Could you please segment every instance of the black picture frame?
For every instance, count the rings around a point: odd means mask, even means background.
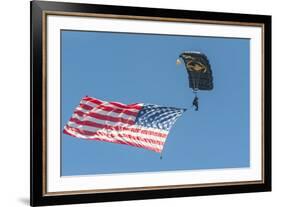
[[[271,16],[210,12],[181,10],[127,7],[123,6],[95,5],[89,4],[31,1],[31,25],[30,29],[31,35],[31,43],[30,47],[31,53],[31,74],[30,72],[31,86],[30,90],[31,96],[31,122],[30,129],[31,133],[30,152],[31,171],[30,180],[30,205],[35,206],[66,204],[73,204],[95,202],[101,202],[159,198],[164,198],[208,195],[241,193],[271,191]],[[46,178],[46,169],[43,167],[46,162],[46,153],[44,136],[46,136],[46,98],[46,71],[43,70],[44,64],[44,38],[43,34],[46,15],[46,11],[51,12],[62,12],[68,15],[75,13],[92,14],[90,13],[137,17],[171,18],[180,20],[185,19],[189,19],[201,21],[223,22],[230,22],[239,24],[248,23],[258,24],[262,25],[264,31],[263,40],[263,61],[264,65],[263,70],[263,97],[262,102],[264,107],[263,114],[263,131],[264,135],[263,150],[263,182],[256,183],[228,185],[200,186],[164,189],[143,190],[141,189],[129,191],[91,193],[83,193],[79,192],[59,195],[55,194],[45,194],[44,189]]]

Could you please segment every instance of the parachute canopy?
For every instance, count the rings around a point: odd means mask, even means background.
[[[193,89],[193,91],[204,90],[212,90],[213,88],[213,79],[211,67],[208,60],[206,55],[200,52],[188,51],[186,51],[182,53],[178,56],[184,61],[186,69],[188,73],[189,79],[189,87]],[[179,64],[181,60],[177,59],[177,64]]]

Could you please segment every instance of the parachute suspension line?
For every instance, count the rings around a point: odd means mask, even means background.
[[[192,107],[193,105],[195,107],[195,111],[198,111],[199,109],[199,99],[197,95],[197,90],[193,90],[193,92],[195,95],[194,99],[192,103]]]
[[[197,84],[196,88],[198,91],[199,87],[201,75],[201,72],[199,72],[199,75]]]
[[[191,74],[190,75],[192,80],[192,84],[193,88],[192,86],[193,91],[196,90],[196,82],[197,84],[195,75]]]
[[[199,87],[201,75],[200,71],[199,74],[190,74],[191,76],[193,87],[192,87],[194,95],[195,95],[193,100],[192,105],[191,107],[195,107],[195,111],[198,111],[199,109],[199,99],[197,95],[198,91],[199,91]]]
[[[196,81],[193,75],[192,74],[193,78],[192,76],[193,86],[194,86],[193,91],[196,90]]]

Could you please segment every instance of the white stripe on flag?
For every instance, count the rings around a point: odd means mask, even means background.
[[[150,128],[145,129],[141,128],[138,128],[134,126],[128,127],[128,130],[125,129],[117,130],[103,129],[96,127],[81,125],[77,124],[73,122],[68,122],[67,126],[81,130],[84,130],[90,132],[97,132],[103,130],[104,130],[109,133],[112,133],[117,132],[121,134],[126,134],[136,136],[141,136],[141,137],[157,141],[165,143],[166,137],[164,137],[165,134],[167,137],[168,133],[165,131],[163,131],[160,133],[164,135],[162,136],[162,137],[147,133],[143,132],[142,134],[141,130],[145,131],[154,132],[153,129],[148,129]],[[158,131],[157,133],[159,133]]]
[[[147,147],[148,148],[153,150],[154,149],[158,152],[162,150],[164,143],[164,141],[162,145],[160,145],[147,142],[140,141],[125,137],[122,137],[122,134],[119,134],[117,131],[114,137],[109,137],[107,136],[102,134],[93,136],[84,135],[74,131],[70,130],[69,128],[65,128],[66,131],[76,137],[86,139],[98,139],[100,138],[107,141],[112,142],[121,141],[124,143],[132,144],[136,146],[141,146],[145,148]],[[108,134],[105,130],[104,132],[107,134]]]
[[[127,119],[135,120],[135,117],[137,117],[133,115],[129,115],[122,113],[110,112],[102,110],[102,109],[97,108],[97,109],[95,108],[91,110],[87,110],[80,107],[77,107],[76,110],[79,111],[80,111],[86,114],[91,113],[95,113],[103,115],[107,115],[108,116],[120,118],[121,117]]]
[[[84,104],[92,107],[95,107],[99,105],[99,106],[103,105],[101,106],[106,106],[122,110],[124,110],[124,108],[120,107],[117,106],[112,104],[109,102],[105,102],[101,104],[96,104],[89,101],[81,100],[80,104]],[[132,112],[138,112],[139,110],[140,109],[129,108],[125,110],[128,110]],[[115,103],[117,103],[116,101]],[[121,104],[120,102],[119,104]],[[141,105],[140,103],[139,105]]]

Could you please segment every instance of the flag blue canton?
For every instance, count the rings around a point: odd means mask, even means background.
[[[182,113],[186,111],[186,109],[182,109],[173,107],[168,107],[160,106],[149,104],[144,104],[142,108],[139,112],[137,116],[134,124],[142,127],[153,128],[169,131],[170,129],[176,121],[182,114]]]

